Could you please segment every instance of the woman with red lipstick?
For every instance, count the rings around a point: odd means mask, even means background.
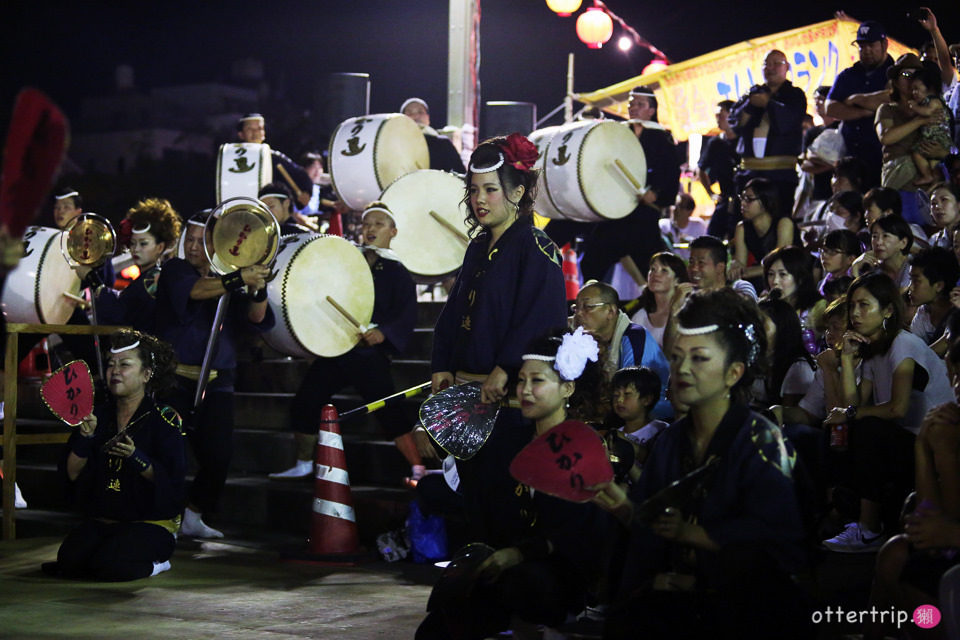
[[[156,403],[152,395],[172,386],[176,361],[172,347],[138,331],[122,330],[113,334],[106,364],[109,399],[83,420],[68,442],[66,456],[60,466],[85,513],[85,519],[61,544],[57,562],[44,565],[44,571],[65,577],[111,581],[128,581],[150,576],[169,569],[182,508],[185,478],[185,451],[179,416],[170,408]]]
[[[599,541],[607,540],[614,522],[593,504],[569,503],[514,481],[509,497],[496,506],[495,514],[506,526],[496,551],[476,569],[477,583],[466,599],[430,613],[417,631],[417,640],[449,638],[482,640],[508,629],[516,618],[528,625],[556,626],[583,610],[588,590],[599,578],[604,547]],[[520,401],[522,416],[535,424],[534,439],[574,416],[590,415],[597,394],[601,373],[598,363],[599,349],[594,338],[579,328],[574,334],[567,333],[535,340],[523,355],[515,391]]]
[[[112,283],[100,287],[96,294],[98,322],[105,325],[126,325],[148,333],[153,331],[156,288],[161,269],[160,263],[167,250],[173,248],[180,234],[181,218],[166,199],[146,199],[130,209],[120,225],[119,241],[130,251],[134,263],[140,270],[140,275],[124,289],[120,291],[109,288]],[[84,278],[83,267],[77,267],[78,275]]]
[[[531,427],[520,414],[518,401],[510,395],[510,381],[516,379],[527,344],[552,330],[566,328],[567,320],[566,294],[559,251],[546,234],[532,225],[533,201],[538,172],[532,168],[538,156],[537,148],[520,133],[485,141],[472,153],[466,178],[467,226],[472,239],[468,246],[461,269],[435,327],[432,361],[432,385],[434,393],[455,382],[482,381],[481,400],[486,403],[506,403],[487,442],[473,459],[457,462],[467,516],[481,540],[495,540],[500,524],[487,518],[494,505],[515,486],[507,470],[514,456],[529,440]]]
[[[835,377],[841,381],[844,400],[848,406],[832,408],[824,425],[847,424],[850,428],[849,442],[853,455],[855,490],[860,500],[860,520],[847,525],[843,532],[823,543],[828,549],[845,553],[876,552],[884,542],[880,505],[885,483],[891,481],[906,494],[914,485],[914,449],[916,435],[927,412],[938,405],[950,401],[953,396],[945,364],[920,338],[904,330],[904,302],[898,285],[884,273],[872,273],[856,278],[848,290],[848,329],[843,338],[839,372]],[[863,358],[861,381],[857,385],[854,360],[858,356]]]
[[[794,452],[775,425],[749,408],[749,390],[754,380],[762,377],[766,338],[756,305],[729,289],[692,294],[677,316],[678,336],[671,352],[671,394],[690,408],[688,415],[661,433],[629,498],[616,484],[605,485],[597,503],[617,514],[631,532],[617,604],[610,610],[603,638],[619,639],[643,637],[676,639],[707,638],[803,637],[799,596],[789,576],[803,565],[803,528],[792,479]],[[713,467],[694,488],[690,486],[668,498],[657,498],[660,512],[636,508],[672,483],[711,463]]]

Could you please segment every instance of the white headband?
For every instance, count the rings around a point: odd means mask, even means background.
[[[80,195],[77,191],[74,191],[61,195],[54,196],[56,200],[61,200],[72,197]]]
[[[522,356],[522,360],[533,360],[547,362],[552,362],[556,360],[556,356],[551,356],[532,354],[525,354]]]
[[[677,330],[680,335],[687,336],[705,335],[719,330],[719,325],[715,324],[711,324],[700,327],[688,328],[678,324]]]
[[[242,122],[252,120],[264,120],[264,117],[260,114],[251,114],[251,115],[244,117],[239,120]]]
[[[371,212],[379,211],[385,213],[396,225],[396,219],[394,215],[387,209],[383,207],[378,206],[375,206],[365,209],[361,217],[361,221]]]
[[[189,221],[188,219],[188,224],[197,226],[204,227],[206,226],[204,222],[201,222],[196,220],[190,219]]]
[[[555,356],[550,356],[535,354],[522,354],[522,360],[532,360],[546,362],[554,362],[553,368],[557,371],[561,380],[568,381],[576,380],[583,372],[588,361],[597,362],[599,354],[598,344],[593,336],[584,332],[583,327],[579,327],[571,334],[565,334]]]
[[[261,200],[267,197],[271,197],[279,199],[289,199],[287,195],[283,193],[279,192],[273,193],[265,193],[258,197]]]
[[[499,161],[495,164],[489,167],[485,168],[478,168],[472,163],[470,164],[469,169],[472,173],[487,173],[495,171],[501,167],[504,163],[504,156],[502,152],[498,152],[499,157]]]
[[[429,114],[429,108],[426,102],[419,98],[414,97],[408,99],[401,105],[400,109],[400,113],[404,112],[406,108],[412,104],[421,104],[427,111]]]
[[[144,233],[148,232],[151,228],[151,226],[150,222],[147,222],[145,227],[141,228],[137,227],[132,229],[131,233]]]
[[[123,347],[119,348],[111,348],[110,351],[113,354],[117,354],[137,348],[140,344],[139,339],[137,341],[130,345]]]

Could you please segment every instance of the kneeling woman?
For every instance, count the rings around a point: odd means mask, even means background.
[[[555,626],[584,609],[587,589],[598,580],[604,541],[614,521],[593,505],[571,503],[533,490],[521,483],[517,483],[512,499],[499,505],[497,516],[511,527],[510,544],[494,552],[477,570],[477,584],[466,600],[429,614],[417,631],[417,640],[440,638],[483,639],[509,628],[514,617],[527,624]],[[595,340],[578,329],[576,333],[534,341],[523,360],[516,389],[524,418],[534,421],[536,437],[572,417],[590,414],[596,401],[595,393],[599,384],[598,347]]]
[[[111,398],[83,420],[68,442],[68,453],[61,467],[76,492],[76,498],[84,512],[84,521],[62,542],[55,567],[44,567],[65,577],[115,581],[135,580],[169,569],[184,498],[185,451],[179,416],[169,407],[157,405],[152,396],[172,384],[175,360],[172,348],[148,335],[122,329],[113,335],[105,373]],[[113,440],[126,428],[124,437]]]
[[[618,600],[607,621],[604,638],[692,638],[792,637],[799,632],[799,600],[789,576],[802,565],[802,525],[792,477],[794,454],[776,426],[748,408],[747,395],[753,380],[760,377],[766,341],[762,322],[755,305],[730,289],[692,295],[678,314],[678,335],[671,354],[671,390],[675,398],[690,407],[689,414],[660,435],[629,500],[616,485],[606,485],[597,502],[618,514],[632,532]],[[675,496],[664,501],[663,510],[648,525],[635,516],[635,507],[685,475],[712,462],[715,470],[683,500]]]

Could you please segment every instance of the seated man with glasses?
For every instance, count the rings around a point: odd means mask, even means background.
[[[596,339],[600,347],[604,379],[609,382],[616,371],[625,367],[648,367],[657,374],[661,382],[660,398],[650,414],[651,419],[671,420],[673,416],[673,410],[666,398],[669,376],[669,365],[654,337],[638,324],[631,322],[629,316],[619,309],[620,300],[617,291],[611,285],[597,281],[588,281],[581,289],[571,309],[573,327],[582,327]]]

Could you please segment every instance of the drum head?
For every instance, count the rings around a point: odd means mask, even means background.
[[[395,115],[385,119],[379,130],[374,151],[374,165],[378,183],[383,188],[402,176],[417,170],[429,169],[430,165],[428,148],[424,137],[418,125],[411,119],[402,115]]]
[[[279,228],[275,219],[266,207],[258,201],[247,198],[235,198],[221,204],[222,209],[213,228],[212,238],[215,256],[214,267],[226,273],[249,266],[269,263],[276,254],[279,241]]]
[[[466,207],[462,202],[464,191],[463,179],[449,173],[433,170],[422,170],[405,175],[389,185],[380,198],[389,208],[396,218],[398,233],[391,243],[391,247],[397,254],[406,268],[414,275],[438,279],[460,268],[469,240],[464,222],[467,216]]]
[[[613,219],[625,217],[636,208],[638,201],[637,191],[628,178],[624,177],[616,168],[616,161],[620,160],[629,173],[637,180],[641,193],[646,187],[647,166],[642,146],[629,128],[615,122],[599,122],[587,132],[581,148],[578,169],[578,176],[583,196],[591,210],[604,218]]]
[[[369,325],[373,313],[374,293],[372,274],[364,256],[352,243],[338,236],[317,235],[313,239],[300,243],[293,254],[281,253],[277,260],[278,273],[268,289],[272,303],[277,302],[274,293],[278,285],[282,318],[278,318],[278,324],[282,321],[297,343],[310,353],[324,357],[335,357],[345,353],[358,344],[361,332],[346,316],[344,311],[363,326]]]
[[[96,214],[90,213],[84,213],[73,220],[62,237],[64,257],[75,266],[97,267],[104,263],[114,255],[116,248],[116,238],[112,227],[108,220]]]

